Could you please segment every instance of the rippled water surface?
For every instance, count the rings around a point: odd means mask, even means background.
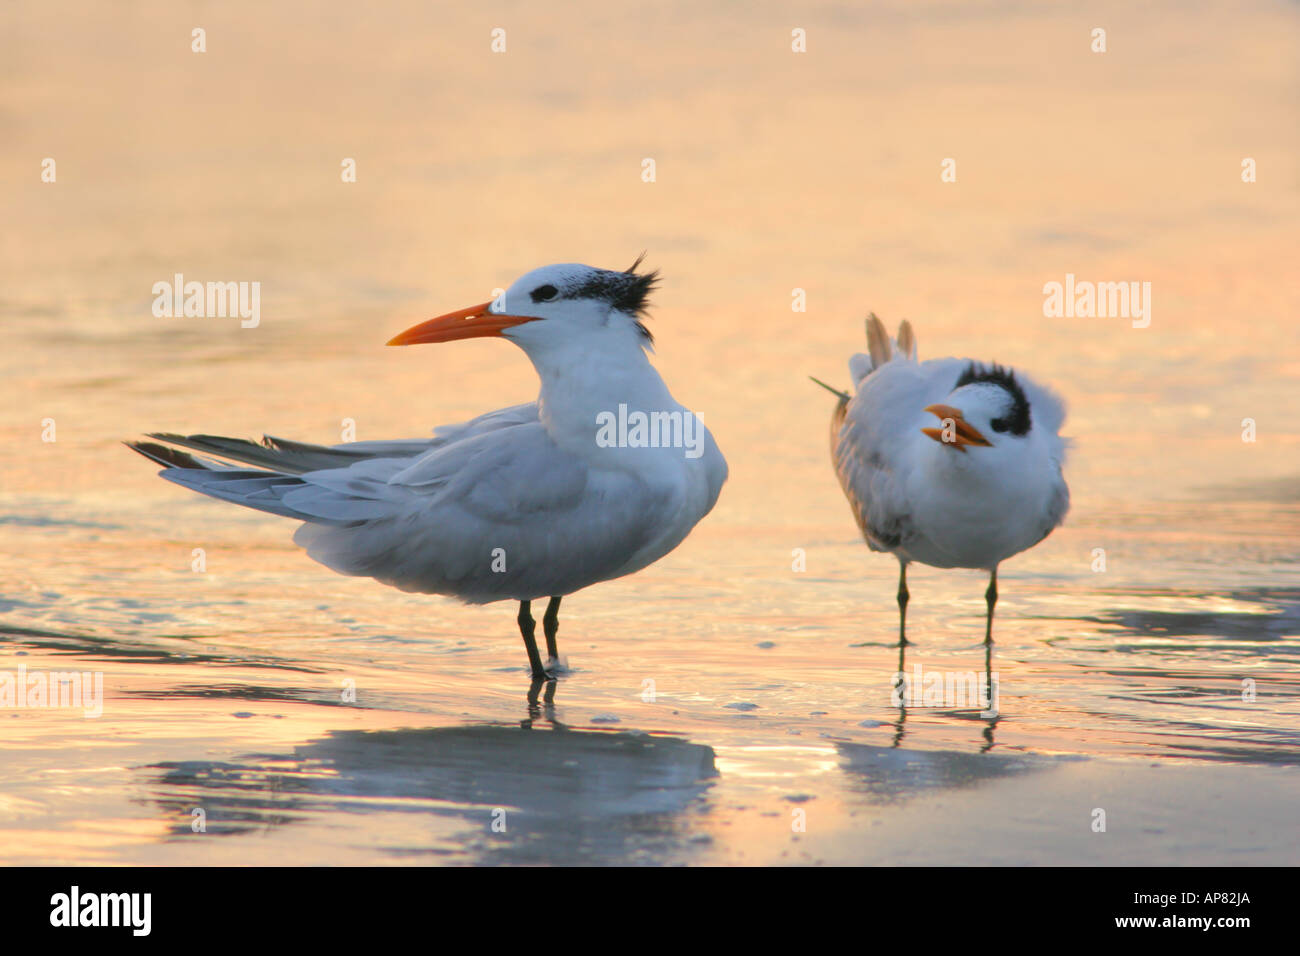
[[[17,3],[0,10],[0,120],[7,228],[0,236],[0,673],[102,672],[103,710],[0,707],[0,862],[150,863],[1296,862],[1300,759],[1300,426],[1296,414],[1297,6],[1099,7],[890,4],[791,12],[783,5],[664,5],[629,13],[583,3],[562,24],[530,6],[504,8],[509,52],[494,56],[481,15],[422,5],[96,6],[69,20],[55,4]],[[349,420],[360,439],[407,436],[535,396],[536,378],[521,353],[500,340],[386,351],[381,343],[416,320],[481,300],[532,266],[568,259],[621,268],[644,248],[665,277],[653,314],[658,365],[678,399],[700,411],[728,457],[732,476],[716,509],[679,549],[645,572],[567,598],[559,638],[570,672],[532,689],[510,604],[471,608],[331,574],[293,548],[291,522],[201,498],[165,482],[119,442],[153,429],[338,442]],[[844,385],[867,309],[916,325],[922,356],[960,354],[1012,363],[1055,385],[1070,404],[1072,514],[1044,544],[1002,566],[995,647],[983,647],[983,575],[914,568],[906,655],[896,646],[896,563],[862,544],[827,461],[828,398],[807,375]],[[262,282],[262,323],[153,317],[151,286],[174,275]],[[1043,318],[1041,287],[1066,276],[1152,282],[1152,321]],[[999,707],[895,705],[893,674],[997,674]],[[1088,51],[1095,24],[1108,25],[1109,52]],[[808,29],[808,54],[788,52],[792,27]],[[208,53],[189,52],[195,23],[208,29]],[[358,182],[339,182],[342,158],[357,159]],[[1258,182],[1240,181],[1242,157],[1257,159]],[[939,181],[943,158],[957,158],[957,183]],[[57,183],[40,182],[42,158],[57,159]],[[641,182],[642,158],[657,159],[657,182]],[[1107,809],[1107,834],[1091,831],[1095,807]]]

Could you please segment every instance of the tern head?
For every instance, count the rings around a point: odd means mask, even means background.
[[[960,376],[946,402],[929,406],[925,409],[942,420],[943,428],[921,428],[924,434],[953,450],[965,453],[968,447],[996,447],[1025,438],[1031,431],[1030,403],[1012,371],[996,364],[987,367],[973,361]]]
[[[609,336],[626,339],[648,349],[654,339],[643,322],[648,306],[648,297],[658,281],[658,272],[639,273],[640,256],[629,269],[619,272],[573,263],[544,266],[524,274],[496,299],[430,319],[399,334],[386,344],[394,346],[444,342],[475,337],[494,336],[512,339],[528,353]]]

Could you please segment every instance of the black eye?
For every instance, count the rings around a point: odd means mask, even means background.
[[[1004,433],[1008,431],[1010,427],[1010,422],[1008,418],[998,418],[991,421],[991,426],[994,431],[1000,433]]]
[[[549,301],[555,298],[558,292],[557,288],[553,285],[547,284],[534,289],[530,294],[533,301],[538,302]]]

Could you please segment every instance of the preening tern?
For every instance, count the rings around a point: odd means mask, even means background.
[[[904,319],[893,342],[874,313],[867,320],[868,354],[854,354],[849,365],[856,392],[851,396],[818,382],[838,397],[830,428],[831,460],[869,548],[894,554],[899,562],[900,643],[906,643],[907,565],[913,561],[941,568],[968,568],[989,570],[985,642],[989,642],[997,593],[997,568],[1002,561],[1037,544],[1063,521],[1070,502],[1062,470],[1066,444],[1058,433],[1065,416],[1064,404],[1051,390],[1010,369],[967,359],[947,358],[918,362],[916,340],[910,324]]]

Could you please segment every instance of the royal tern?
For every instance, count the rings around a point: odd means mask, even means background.
[[[1010,369],[966,359],[948,358],[917,362],[916,339],[906,319],[893,341],[874,313],[867,319],[868,354],[854,354],[849,370],[857,392],[851,396],[818,382],[838,397],[830,428],[832,462],[859,526],[871,550],[892,552],[899,562],[900,643],[906,643],[907,565],[913,561],[941,568],[969,568],[989,571],[985,641],[989,643],[997,589],[997,568],[1002,561],[1037,544],[1062,522],[1069,507],[1069,493],[1062,472],[1066,441],[1057,434],[1065,418],[1064,404],[1051,390]]]
[[[640,260],[623,273],[564,263],[528,272],[497,299],[426,321],[394,337],[388,345],[433,343],[485,336],[502,336],[524,349],[542,382],[538,401],[494,411],[458,425],[436,428],[432,439],[348,443],[327,447],[265,437],[261,443],[203,435],[151,434],[155,441],[128,444],[164,467],[162,477],[207,495],[304,522],[293,538],[312,558],[341,573],[371,577],[406,591],[449,595],[471,604],[515,599],[520,605],[518,620],[535,680],[547,674],[535,640],[530,601],[550,597],[543,622],[549,658],[558,667],[558,611],[562,597],[592,584],[637,572],[674,549],[714,506],[727,475],[727,464],[701,418],[675,401],[648,357],[654,339],[642,321],[658,272],[637,273]],[[171,445],[216,457],[197,457]]]

